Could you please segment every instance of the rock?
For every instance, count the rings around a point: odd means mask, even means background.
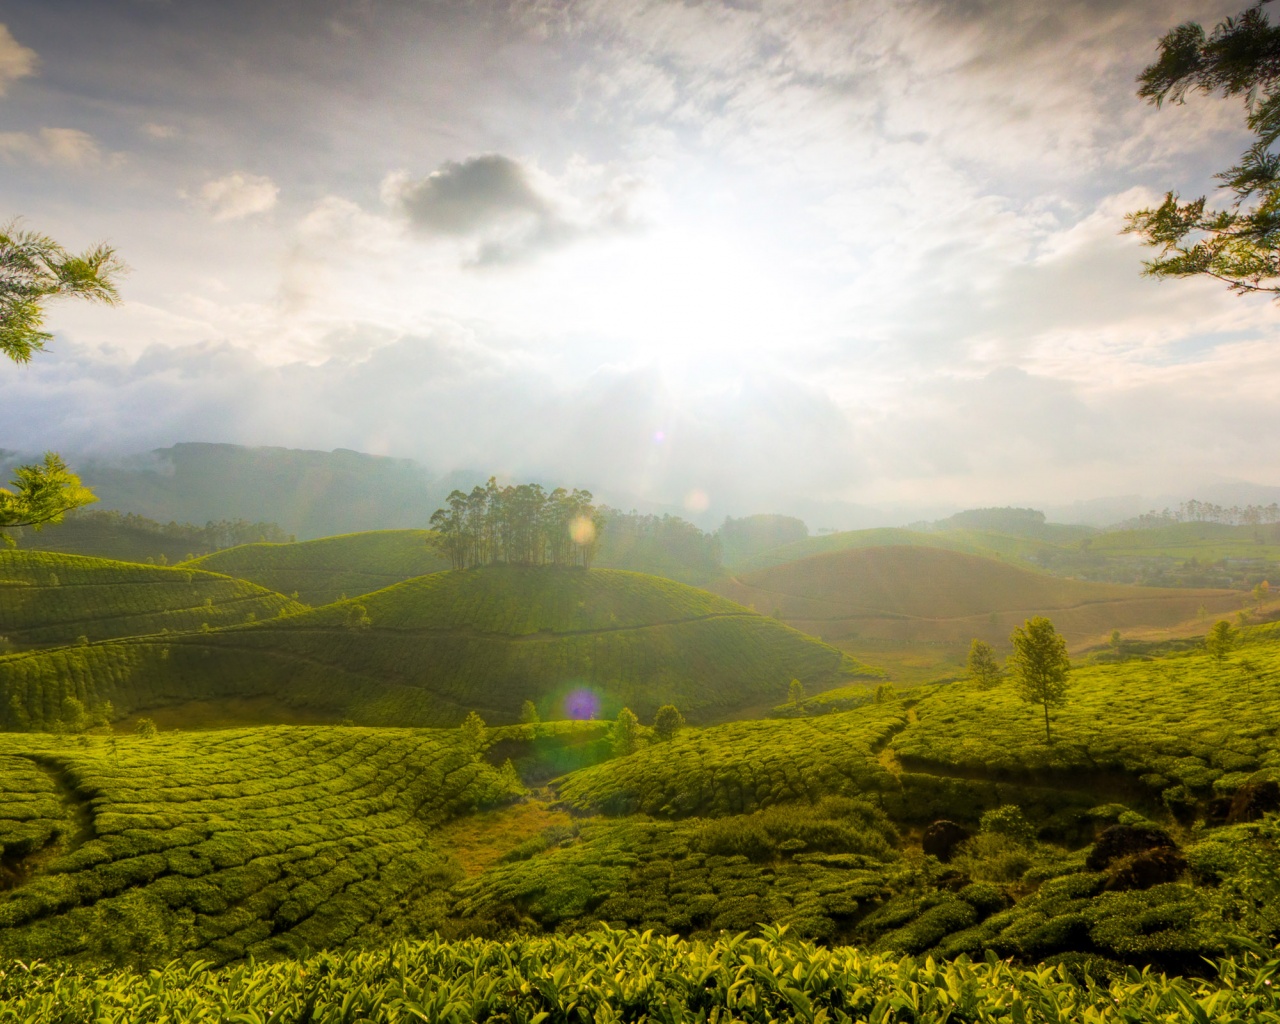
[[[925,854],[935,856],[939,861],[947,862],[951,859],[957,846],[972,836],[970,831],[963,826],[951,821],[943,819],[935,821],[925,829],[922,839],[922,849]]]
[[[1105,888],[1112,891],[1133,890],[1145,890],[1157,885],[1176,881],[1187,868],[1186,860],[1177,848],[1157,848],[1138,853],[1115,864]]]
[[[1269,779],[1246,784],[1234,793],[1226,820],[1230,824],[1260,820],[1268,812],[1280,810],[1280,784],[1274,780]]]
[[[1147,826],[1118,824],[1106,828],[1098,838],[1086,861],[1087,868],[1092,871],[1101,871],[1114,861],[1135,854],[1157,849],[1176,849],[1176,845],[1170,836],[1161,829]]]
[[[1205,818],[1206,824],[1216,826],[1226,824],[1229,818],[1234,798],[1227,796],[1212,798],[1207,805]]]

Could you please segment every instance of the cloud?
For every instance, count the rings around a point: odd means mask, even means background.
[[[35,52],[19,43],[13,36],[5,24],[0,23],[0,96],[5,95],[9,84],[17,79],[35,74],[38,64],[38,58]]]
[[[36,133],[18,132],[0,132],[0,153],[7,161],[22,160],[45,166],[57,166],[73,168],[89,168],[118,161],[116,157],[105,158],[93,136],[79,129],[43,128]]]
[[[141,131],[150,138],[157,140],[166,140],[175,138],[180,134],[176,126],[154,122],[148,122],[142,126]]]
[[[383,183],[383,197],[419,235],[458,239],[472,243],[469,261],[475,265],[493,265],[523,261],[587,238],[627,230],[638,225],[634,202],[642,187],[636,178],[618,175],[581,200],[566,185],[585,183],[600,176],[601,168],[593,168],[580,161],[569,168],[565,181],[558,181],[528,165],[504,155],[492,153],[446,163],[424,178],[414,179],[403,173],[390,174]]]
[[[280,187],[268,177],[237,172],[221,178],[208,181],[199,190],[197,198],[215,221],[223,222],[240,219],[269,211],[277,204]]]

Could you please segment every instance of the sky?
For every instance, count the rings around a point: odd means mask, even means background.
[[[541,0],[434,3],[423,0],[6,0],[0,7],[0,213],[76,249],[106,240],[129,264],[121,306],[51,305],[52,345],[27,367],[0,367],[0,449],[108,457],[194,440],[356,450],[416,459],[435,469],[543,479],[703,517],[846,503],[887,507],[1063,504],[1114,495],[1196,494],[1209,481],[1280,484],[1273,437],[1280,382],[1279,310],[1267,297],[1238,298],[1210,281],[1154,281],[1140,275],[1148,250],[1122,231],[1125,214],[1174,191],[1200,196],[1247,145],[1241,102],[1199,95],[1160,110],[1136,99],[1134,80],[1165,31],[1187,18],[1213,25],[1241,3],[988,0]]]

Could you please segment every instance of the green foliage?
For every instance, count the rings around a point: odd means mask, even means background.
[[[601,930],[582,935],[452,942],[437,938],[368,951],[335,952],[220,971],[174,964],[143,979],[125,972],[85,976],[46,963],[7,965],[0,974],[0,1020],[40,1024],[79,1020],[126,1024],[141,1020],[313,1021],[320,1024],[367,1020],[396,1024],[425,1021],[661,1021],[678,1024],[709,1020],[737,1020],[759,1024],[796,1020],[941,1022],[1078,1021],[1084,1024],[1213,1020],[1276,1024],[1280,1019],[1280,1000],[1270,983],[1280,972],[1280,961],[1250,956],[1218,962],[1210,979],[1176,979],[1149,972],[1075,982],[1067,966],[1020,969],[996,958],[951,964],[913,961],[848,947],[824,948],[785,936],[778,928],[756,938],[728,934],[708,943],[690,943],[650,934]]]
[[[18,363],[27,363],[52,335],[42,330],[45,303],[51,299],[68,296],[109,304],[119,302],[116,281],[125,268],[111,247],[98,245],[78,255],[69,252],[49,237],[19,229],[14,221],[0,228],[0,353]]]
[[[536,705],[530,700],[526,700],[522,703],[520,715],[520,722],[523,724],[536,724],[541,720]]]
[[[673,705],[667,704],[658,708],[655,715],[653,728],[655,736],[661,740],[668,741],[674,738],[677,732],[686,724],[681,712]]]
[[[33,528],[38,530],[46,524],[60,522],[67,513],[97,500],[93,494],[54,452],[46,452],[43,464],[18,465],[13,471],[12,490],[0,488],[0,529]],[[15,543],[8,532],[0,535],[6,545]],[[0,322],[0,352],[3,348],[4,327]],[[0,250],[3,237],[0,233]]]
[[[470,711],[461,724],[460,729],[464,748],[477,755],[481,752],[485,744],[487,730],[483,718],[474,711]]]
[[[207,618],[210,632],[158,635],[0,658],[0,691],[19,692],[36,727],[68,692],[88,703],[110,699],[124,716],[138,710],[214,698],[265,696],[340,719],[375,724],[453,726],[474,707],[493,723],[515,723],[525,700],[533,700],[550,717],[568,717],[563,700],[582,687],[598,694],[601,714],[611,718],[625,705],[648,719],[662,704],[678,702],[694,720],[723,717],[776,696],[779,678],[798,677],[818,689],[842,679],[847,663],[840,651],[713,595],[659,578],[615,571],[500,567],[423,576],[361,598],[373,625],[349,630],[345,603],[270,620],[266,608],[255,623],[212,629],[216,617],[193,610],[189,630]],[[186,569],[148,570],[182,580]],[[60,601],[71,588],[60,569],[63,586],[54,591]],[[248,584],[225,580],[226,587],[252,590]]]
[[[142,563],[151,558],[164,558],[171,563],[193,560],[192,552],[203,553],[263,539],[284,543],[290,539],[276,523],[239,520],[210,521],[203,525],[173,522],[163,523],[135,513],[122,513],[114,509],[71,512],[60,524],[45,527],[40,533],[29,537],[15,533],[19,546],[29,549],[58,552]],[[223,571],[210,566],[210,571]],[[266,584],[268,589],[279,589]]]
[[[983,813],[980,819],[980,829],[984,833],[1004,836],[1025,846],[1033,843],[1036,836],[1035,828],[1018,805],[1008,804]]]
[[[74,641],[87,631],[96,639],[198,628],[204,620],[216,625],[239,623],[251,612],[263,620],[303,610],[300,605],[248,583],[198,571],[138,565],[79,556],[30,551],[0,550],[0,618],[10,639],[19,644],[46,646]]]
[[[1204,644],[1205,650],[1220,664],[1224,662],[1236,645],[1239,635],[1237,630],[1226,620],[1219,620],[1205,637]]]
[[[1049,619],[1039,616],[1027,620],[1024,626],[1016,628],[1010,638],[1014,650],[1009,658],[1009,669],[1016,683],[1019,695],[1025,702],[1042,705],[1044,712],[1046,742],[1051,742],[1049,708],[1062,706],[1066,702],[1067,680],[1070,666],[1065,639],[1060,636]]]
[[[154,721],[150,718],[146,717],[142,717],[137,720],[134,732],[140,738],[146,740],[154,739],[158,734],[158,729]]]
[[[1233,197],[1230,209],[1207,211],[1205,196],[1186,203],[1171,191],[1159,207],[1129,214],[1129,230],[1160,251],[1159,257],[1146,263],[1146,274],[1156,277],[1208,276],[1223,281],[1236,293],[1259,292],[1280,294],[1280,258],[1277,241],[1280,207],[1280,161],[1273,149],[1280,133],[1280,30],[1270,25],[1260,1],[1236,18],[1228,18],[1207,35],[1198,23],[1188,22],[1170,31],[1159,41],[1160,57],[1141,73],[1139,95],[1158,105],[1168,98],[1180,104],[1189,90],[1246,97],[1246,123],[1255,140],[1237,164],[1216,176]]]
[[[779,803],[817,800],[827,795],[860,795],[898,789],[898,783],[876,758],[875,749],[905,724],[905,711],[897,706],[792,720],[740,721],[700,730],[684,729],[671,742],[644,747],[631,757],[587,768],[556,782],[557,795],[574,811],[614,814],[642,813],[661,817],[720,816],[750,812]]]
[[[348,629],[363,630],[370,628],[372,621],[365,606],[359,603],[353,603],[347,606],[345,618],[345,624]]]
[[[425,530],[386,530],[343,535],[296,543],[251,543],[222,550],[192,561],[187,566],[244,579],[280,593],[296,593],[305,604],[320,605],[335,602],[345,595],[360,596],[408,579],[446,569],[449,561],[436,552],[433,542],[436,534]]]
[[[800,680],[793,678],[790,682],[788,689],[788,703],[792,705],[799,705],[806,697],[803,684]]]
[[[492,476],[484,487],[476,485],[468,495],[455,489],[448,497],[447,506],[434,511],[429,522],[437,531],[437,546],[449,559],[454,570],[503,562],[510,565],[577,565],[590,568],[604,524],[603,514],[593,505],[590,491],[557,489],[548,495],[539,484],[499,487]]]
[[[989,689],[1000,682],[1002,673],[991,646],[982,640],[976,638],[971,642],[967,663],[969,678],[981,689]]]
[[[619,713],[613,725],[611,740],[615,754],[619,756],[625,756],[634,753],[638,745],[639,733],[639,720],[629,708],[624,707]]]
[[[252,955],[258,959],[386,939],[436,927],[440,911],[432,909],[459,872],[433,842],[434,830],[460,813],[509,801],[525,792],[513,770],[478,762],[455,731],[278,728],[189,734],[168,731],[149,739],[119,737],[116,748],[91,737],[72,753],[41,737],[0,737],[0,836],[4,864],[22,883],[0,891],[0,959],[40,957],[153,965],[174,958],[222,963]]]

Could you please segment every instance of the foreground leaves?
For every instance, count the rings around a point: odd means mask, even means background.
[[[1109,985],[1072,983],[1060,968],[1017,969],[993,957],[980,963],[900,960],[847,947],[826,949],[788,939],[779,931],[767,930],[762,938],[729,935],[709,945],[638,933],[605,930],[585,935],[529,939],[515,942],[429,940],[419,944],[211,971],[199,966],[172,966],[145,974],[77,974],[56,965],[13,963],[0,967],[0,1022],[117,1022],[174,1021],[261,1024],[276,1021],[347,1022],[461,1022],[496,1020],[540,1024],[574,1021],[811,1021],[1016,1022],[1022,1024],[1215,1021],[1266,1024],[1280,1020],[1275,981],[1280,962],[1268,956],[1221,962],[1213,980],[1172,979],[1136,970]]]

